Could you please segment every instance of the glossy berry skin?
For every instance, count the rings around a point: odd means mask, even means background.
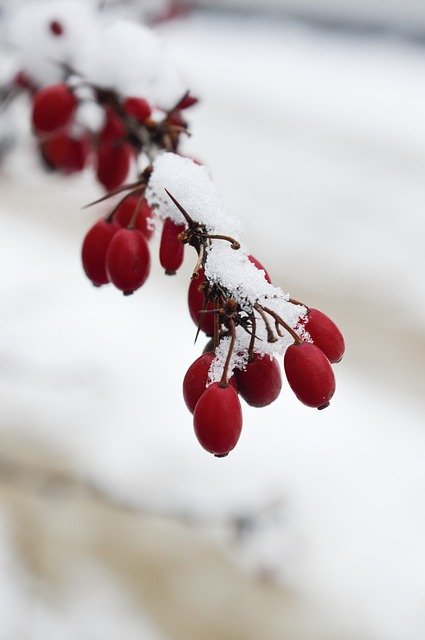
[[[242,412],[237,393],[232,386],[220,387],[219,383],[215,382],[208,387],[197,402],[194,413],[194,429],[198,440],[204,449],[217,456],[225,456],[236,446],[242,427]]]
[[[108,283],[109,279],[106,270],[106,254],[112,239],[119,230],[119,226],[114,223],[109,223],[104,219],[100,220],[89,230],[84,239],[82,247],[82,262],[85,273],[95,286],[100,286]]]
[[[203,291],[199,291],[199,287],[205,282],[204,272],[200,268],[198,278],[193,278],[190,283],[188,293],[188,301],[189,311],[192,319],[198,328],[201,321],[201,330],[205,332],[207,336],[212,336],[214,333],[214,314],[212,313],[201,314],[200,312],[204,307],[204,301],[205,299]],[[206,310],[210,311],[214,309],[214,305],[210,300],[206,306]]]
[[[125,229],[121,228],[113,237],[106,254],[106,270],[109,280],[127,296],[142,286],[148,277],[150,270],[150,255],[147,242],[143,234],[138,229]]]
[[[77,104],[77,99],[64,83],[44,87],[36,93],[33,99],[32,112],[32,122],[35,130],[40,133],[48,133],[53,132],[68,125],[74,114]]]
[[[248,259],[257,267],[257,269],[264,271],[264,276],[266,280],[269,284],[271,284],[271,280],[269,275],[265,268],[264,267],[254,256],[250,255],[248,255]]]
[[[160,262],[167,275],[174,275],[181,265],[184,257],[184,244],[178,239],[178,235],[185,230],[185,224],[177,224],[169,218],[166,218],[163,226],[159,251]]]
[[[146,100],[142,98],[133,97],[129,97],[124,100],[123,107],[124,111],[140,123],[143,123],[146,119],[150,117],[152,110],[149,104]]]
[[[325,355],[315,344],[305,342],[301,344],[293,344],[288,347],[284,356],[284,366],[287,379],[291,388],[299,400],[305,405],[321,409],[327,406],[335,391],[335,378],[329,361]]]
[[[138,207],[138,211],[135,228],[139,229],[148,240],[152,237],[153,229],[149,223],[149,219],[153,218],[154,215],[150,207],[145,199],[141,199],[136,196],[130,196],[123,199],[116,211],[114,215],[114,220],[122,227],[126,227],[129,225],[136,210]]]
[[[272,403],[280,394],[282,383],[280,368],[277,360],[266,355],[254,354],[253,360],[247,363],[246,370],[236,369],[235,372],[237,383],[238,392],[250,406],[257,407],[263,407]]]
[[[310,335],[314,344],[322,350],[331,363],[339,362],[342,358],[345,350],[345,346],[344,339],[340,331],[333,321],[326,315],[317,309],[309,308],[304,324],[306,330]]]
[[[60,131],[54,134],[42,143],[41,150],[44,158],[51,167],[67,174],[81,171],[86,165],[88,161],[90,153],[90,143],[88,137],[84,136],[77,138],[73,137],[67,132]]]
[[[213,350],[203,354],[192,363],[186,373],[183,382],[183,396],[187,407],[192,414],[193,414],[198,401],[205,391],[207,387],[208,377],[208,373],[215,355]],[[235,377],[233,375],[229,380],[229,384],[237,390],[237,385]]]
[[[128,144],[107,144],[99,146],[97,154],[97,179],[103,185],[107,191],[111,191],[119,187],[124,183],[129,171],[132,157],[132,147]]]

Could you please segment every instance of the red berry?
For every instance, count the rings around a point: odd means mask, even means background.
[[[183,396],[187,407],[192,414],[194,412],[196,404],[207,388],[208,377],[208,373],[215,355],[213,350],[203,354],[192,363],[186,373],[183,382]],[[229,384],[237,390],[237,385],[235,377],[233,375],[229,380]]]
[[[196,435],[203,448],[217,456],[225,456],[235,447],[239,438],[242,426],[242,412],[237,393],[232,386],[222,387],[216,382],[208,387],[197,402],[194,413],[194,427]]]
[[[178,235],[185,230],[185,224],[177,224],[169,218],[166,218],[163,226],[160,244],[159,254],[161,266],[164,268],[167,275],[174,275],[181,265],[184,257],[184,244],[178,239]]]
[[[238,392],[250,406],[259,407],[267,406],[277,398],[281,390],[282,382],[279,364],[276,359],[268,356],[255,353],[253,360],[247,363],[246,369],[242,370],[238,369],[235,370]]]
[[[181,114],[180,111],[174,111],[170,113],[169,114],[167,118],[167,119],[170,124],[186,128],[187,127],[187,123]]]
[[[293,344],[289,346],[285,353],[284,360],[284,366],[289,385],[299,400],[308,406],[321,409],[327,406],[335,391],[335,380],[332,368],[326,356],[315,344],[305,342],[301,344]]]
[[[123,199],[116,211],[114,215],[114,219],[120,226],[125,227],[129,225],[136,210],[138,207],[138,212],[135,227],[141,231],[148,240],[152,237],[153,229],[150,225],[149,221],[154,215],[146,200],[136,196],[130,196]]]
[[[111,108],[106,108],[106,118],[105,123],[99,135],[100,144],[103,145],[107,143],[113,143],[119,140],[123,140],[126,135],[126,130],[124,124],[121,119]]]
[[[85,135],[79,138],[75,138],[65,132],[58,132],[50,137],[42,143],[41,148],[44,158],[51,167],[67,173],[71,173],[81,171],[87,163],[90,152],[90,145],[89,138]]]
[[[33,100],[32,121],[34,127],[38,132],[45,133],[49,133],[57,130],[65,126],[71,121],[77,105],[77,100],[75,96],[64,83],[45,87],[36,93]]]
[[[61,36],[63,34],[64,30],[63,26],[59,21],[55,20],[49,23],[49,29],[53,35],[57,36]]]
[[[204,270],[200,269],[198,278],[192,278],[189,286],[188,295],[188,304],[190,314],[196,326],[200,326],[207,336],[212,336],[214,333],[214,313],[199,313],[203,310],[205,302],[205,297],[203,292],[199,291],[199,287],[205,282]],[[214,309],[214,304],[210,300],[206,306],[206,310],[210,311]]]
[[[142,98],[133,97],[129,97],[125,99],[123,104],[123,108],[125,112],[136,120],[141,123],[151,116],[152,110],[149,104],[146,100]]]
[[[311,336],[313,343],[323,351],[331,363],[339,362],[342,358],[345,350],[345,346],[344,339],[340,331],[333,321],[326,315],[317,309],[309,308],[308,313],[305,318],[304,323],[305,328]]]
[[[254,256],[250,255],[248,255],[248,259],[257,267],[257,269],[264,271],[265,278],[267,282],[271,284],[271,280],[269,275],[265,268],[263,266]]]
[[[107,191],[111,191],[119,187],[124,183],[129,171],[132,157],[132,147],[128,144],[106,144],[99,146],[97,153],[97,177],[100,183],[104,186]]]
[[[119,289],[123,291],[125,295],[129,295],[142,286],[148,277],[150,269],[150,254],[146,239],[142,233],[137,229],[125,229],[121,228],[114,236],[109,246],[106,256],[106,271],[110,281]]]
[[[100,220],[89,230],[84,239],[82,247],[82,261],[84,270],[88,278],[92,281],[95,286],[100,286],[108,283],[109,279],[106,272],[105,260],[107,251],[111,241],[114,236],[119,230],[119,226],[114,223],[110,223],[103,219]]]

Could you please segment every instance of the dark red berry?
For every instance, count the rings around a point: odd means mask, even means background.
[[[71,173],[81,171],[87,163],[90,153],[90,145],[89,138],[85,135],[77,138],[72,136],[66,132],[59,132],[54,134],[42,143],[41,150],[44,158],[51,167],[59,170],[65,173]]]
[[[64,32],[64,30],[63,26],[59,21],[55,20],[49,23],[49,29],[53,35],[57,36],[61,36]]]
[[[204,354],[209,352],[214,351],[214,341],[212,337],[206,344],[204,347],[203,352]]]
[[[271,284],[271,280],[270,277],[268,273],[264,267],[254,256],[250,255],[248,255],[248,259],[257,267],[257,269],[264,271],[266,281]]]
[[[124,124],[121,119],[111,108],[106,108],[106,116],[105,123],[99,135],[99,140],[101,145],[108,143],[112,143],[124,140],[126,134],[126,130]]]
[[[97,177],[100,183],[104,186],[107,191],[111,191],[119,187],[124,183],[129,171],[132,157],[132,147],[128,144],[106,144],[99,146],[97,153]]]
[[[119,226],[114,223],[110,223],[102,219],[100,220],[89,230],[84,239],[82,247],[82,261],[84,270],[87,276],[95,286],[100,286],[108,283],[109,279],[106,272],[106,267],[105,263],[107,250],[113,237],[119,230]]]
[[[254,353],[253,359],[247,363],[246,369],[242,370],[238,369],[235,370],[238,392],[250,406],[259,407],[267,406],[277,398],[281,390],[282,382],[280,368],[276,358]]]
[[[65,83],[48,86],[38,91],[33,98],[32,121],[34,128],[41,133],[49,133],[57,130],[65,126],[71,121],[77,105],[77,99],[69,89]]]
[[[106,271],[110,281],[127,295],[132,293],[143,285],[149,275],[150,267],[150,255],[147,242],[143,234],[137,229],[127,229],[121,228],[113,237],[108,249],[106,256]]]
[[[178,235],[185,230],[185,224],[177,224],[169,218],[166,218],[163,226],[160,244],[159,254],[161,266],[164,268],[167,275],[174,275],[181,265],[184,257],[184,244],[178,239]]]
[[[142,98],[133,97],[129,97],[124,100],[123,107],[124,111],[130,116],[136,120],[141,123],[151,116],[152,110],[149,104],[146,100]]]
[[[299,400],[308,406],[321,409],[327,406],[335,391],[335,378],[329,361],[323,352],[314,344],[306,342],[300,344],[293,344],[288,347],[285,353],[284,360],[284,366],[289,385]]]
[[[342,359],[345,349],[344,339],[340,331],[333,321],[326,315],[317,309],[309,308],[304,324],[306,330],[310,335],[315,345],[320,348],[332,364],[338,362]]]
[[[192,363],[186,373],[183,382],[183,396],[187,407],[192,414],[199,399],[205,391],[207,387],[208,377],[208,373],[215,355],[213,350],[203,354]],[[233,375],[229,380],[229,384],[237,390],[237,385],[235,377]]]
[[[194,413],[194,428],[198,440],[204,449],[217,456],[225,456],[236,446],[242,427],[242,412],[237,393],[232,386],[222,387],[216,382],[208,387],[197,402]]]
[[[136,210],[137,210],[137,215],[135,227],[141,231],[148,240],[152,237],[153,229],[150,224],[149,220],[153,218],[154,216],[152,211],[146,200],[137,196],[130,196],[123,199],[116,211],[114,215],[114,219],[121,227],[127,227],[130,223]]]
[[[203,292],[198,290],[200,286],[205,283],[205,278],[203,270],[200,268],[198,278],[193,278],[190,283],[188,293],[188,304],[190,314],[196,326],[201,326],[201,330],[205,332],[207,336],[212,336],[214,333],[214,313],[201,313],[205,305],[205,296]],[[204,308],[209,311],[213,310],[215,305],[210,300]]]
[[[187,123],[186,121],[180,112],[181,111],[174,111],[169,114],[167,119],[170,124],[177,126],[186,128],[187,127]]]

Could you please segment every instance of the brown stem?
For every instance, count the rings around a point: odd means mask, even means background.
[[[193,270],[191,278],[198,278],[199,276],[199,270],[201,269],[203,261],[204,256],[205,248],[203,244],[201,244],[200,247],[196,264]]]
[[[304,303],[290,297],[288,301],[293,304],[300,306],[305,306],[309,311],[309,307]]]
[[[255,313],[252,311],[250,315],[251,321],[251,336],[248,351],[248,362],[251,362],[254,358],[254,348],[256,336],[256,320]]]
[[[236,334],[235,323],[233,319],[229,319],[229,326],[231,338],[228,352],[221,379],[219,383],[219,387],[228,387],[228,373],[230,362],[234,347],[236,338]]]
[[[236,240],[233,238],[229,236],[218,234],[206,234],[208,233],[202,234],[202,236],[207,239],[220,239],[228,241],[231,245],[232,249],[236,250],[240,249],[240,243]]]
[[[275,342],[278,340],[277,339],[272,330],[269,322],[267,317],[264,312],[263,307],[262,308],[259,304],[257,304],[253,306],[258,312],[261,316],[264,322],[266,328],[267,334],[267,338],[268,342]]]
[[[214,314],[214,327],[213,342],[214,350],[218,347],[220,339],[219,332],[220,334],[220,324],[218,312]],[[220,302],[218,298],[214,300],[214,307],[217,312],[220,307]]]
[[[298,335],[293,328],[292,328],[275,312],[267,307],[263,307],[264,311],[270,315],[292,336],[297,344],[301,344],[304,342]]]

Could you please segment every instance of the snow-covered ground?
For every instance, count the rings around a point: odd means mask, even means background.
[[[286,386],[275,404],[263,410],[244,410],[244,429],[238,448],[225,460],[215,460],[198,447],[181,395],[181,378],[201,348],[193,345],[194,329],[186,311],[186,286],[193,260],[188,256],[183,271],[173,279],[164,277],[157,266],[141,292],[126,299],[110,288],[93,289],[83,276],[79,262],[80,239],[96,214],[79,209],[98,192],[88,176],[63,183],[52,176],[15,177],[32,163],[19,155],[1,182],[1,272],[0,405],[2,409],[1,547],[0,638],[157,638],[326,639],[422,640],[425,633],[425,551],[424,304],[422,291],[425,184],[424,51],[388,42],[348,39],[265,23],[196,19],[167,26],[162,32],[190,83],[205,101],[193,114],[193,137],[187,149],[206,161],[230,208],[244,221],[247,244],[285,290],[334,316],[346,334],[347,356],[336,368],[338,389],[329,409],[320,413],[299,405]],[[212,524],[195,528],[166,519],[162,522],[80,503],[66,493],[59,499],[31,481],[22,484],[5,463],[23,465],[22,448],[30,462],[48,475],[53,462],[93,482],[114,501],[154,510],[187,512]],[[259,519],[257,530],[236,543],[223,521],[277,502],[282,506]],[[257,583],[258,576],[272,575],[278,583]]]

